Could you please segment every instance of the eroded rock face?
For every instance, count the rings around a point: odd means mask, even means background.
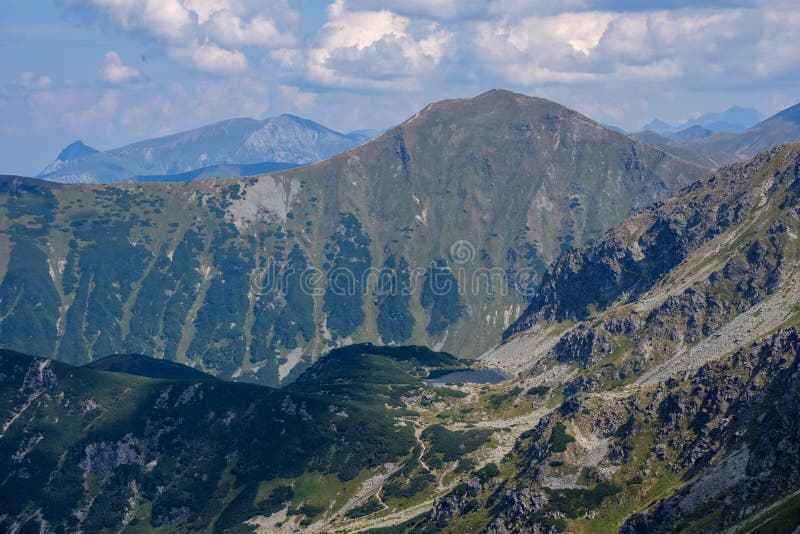
[[[615,346],[609,338],[597,330],[585,324],[581,324],[573,331],[560,338],[548,356],[555,358],[558,362],[569,363],[575,363],[585,367],[589,367],[614,351]]]
[[[480,506],[474,498],[489,487],[477,477],[473,477],[465,483],[459,485],[455,490],[444,497],[434,501],[430,515],[431,520],[436,523],[467,513],[476,509]]]
[[[107,441],[87,444],[85,448],[84,456],[80,463],[85,472],[101,475],[108,475],[116,468],[122,465],[144,465],[137,441],[131,434],[127,434],[122,440],[115,442]]]
[[[51,368],[51,362],[48,360],[37,360],[28,370],[24,376],[24,380],[20,388],[20,392],[30,397],[36,396],[56,385],[58,381],[56,375]]]

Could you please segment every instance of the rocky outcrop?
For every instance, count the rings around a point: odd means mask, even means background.
[[[587,368],[612,353],[616,347],[612,341],[605,335],[596,329],[581,323],[578,327],[561,337],[548,356],[562,363],[574,363]]]
[[[692,185],[674,198],[657,203],[605,235],[596,242],[563,254],[546,272],[536,294],[523,314],[504,334],[505,338],[528,329],[539,321],[579,320],[588,317],[592,310],[599,311],[623,301],[634,301],[649,291],[692,253],[711,240],[758,214],[758,209],[769,203],[778,204],[784,201],[787,191],[792,191],[797,181],[797,145],[776,148],[747,162],[726,167]],[[763,263],[770,263],[768,242],[756,242],[746,254],[746,263],[761,264],[774,273],[767,287],[774,287],[776,266]],[[731,263],[722,276],[741,277],[740,267]],[[770,233],[779,234],[784,223],[778,222]]]

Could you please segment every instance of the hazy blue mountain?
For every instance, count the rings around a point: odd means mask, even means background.
[[[58,155],[55,161],[46,167],[41,173],[44,174],[54,173],[70,162],[90,155],[98,152],[99,151],[85,144],[80,140],[76,140],[62,150]]]
[[[695,119],[690,120],[679,126],[675,129],[678,131],[684,130],[693,126],[700,126],[705,128],[714,132],[726,131],[736,133],[741,132],[753,126],[762,120],[762,116],[757,110],[750,108],[745,108],[736,106],[722,112],[705,114]]]
[[[758,123],[762,118],[761,114],[755,109],[736,106],[721,112],[704,114],[696,118],[684,122],[678,125],[673,125],[659,119],[655,119],[641,128],[663,134],[671,134],[683,131],[694,126],[699,126],[714,132],[726,132],[739,133]]]
[[[741,158],[749,157],[778,145],[800,140],[800,104],[797,104],[774,115],[739,134],[734,135],[721,133],[700,141],[702,148],[727,152]]]
[[[231,119],[172,135],[146,140],[103,152],[94,152],[78,147],[65,149],[71,157],[67,159],[60,158],[41,172],[39,178],[68,183],[105,183],[132,180],[139,176],[176,175],[216,165],[262,164],[266,162],[290,163],[296,165],[319,161],[369,140],[369,131],[354,132],[349,134],[337,132],[312,121],[291,115],[283,115],[263,120],[244,118]]]
[[[366,142],[377,137],[386,131],[381,129],[359,129],[351,132],[347,134],[347,137],[352,139],[357,142],[362,143]]]

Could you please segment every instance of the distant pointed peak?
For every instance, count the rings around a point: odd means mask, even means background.
[[[76,140],[63,149],[58,155],[57,160],[62,161],[68,161],[98,152],[99,151],[87,145],[80,140]]]

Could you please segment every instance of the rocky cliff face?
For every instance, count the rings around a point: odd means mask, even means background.
[[[800,334],[796,328],[781,330],[761,341],[683,376],[673,377],[651,387],[582,395],[571,398],[524,436],[516,445],[516,474],[507,482],[489,488],[489,504],[495,516],[484,532],[563,531],[579,525],[604,524],[622,519],[621,532],[674,532],[689,528],[715,533],[746,521],[755,513],[800,487],[797,449],[800,443],[800,422],[796,408],[800,399],[798,367],[800,360]],[[642,506],[646,511],[632,514]]]
[[[560,251],[594,238],[632,213],[699,178],[705,170],[672,157],[554,103],[495,90],[475,98],[435,103],[374,141],[318,164],[275,174],[236,180],[208,180],[185,184],[137,184],[64,186],[9,177],[0,181],[0,261],[0,344],[76,363],[116,353],[138,353],[191,363],[217,375],[274,384],[291,379],[315,356],[343,343],[362,341],[421,344],[472,357],[491,347],[528,300],[525,292]]]

